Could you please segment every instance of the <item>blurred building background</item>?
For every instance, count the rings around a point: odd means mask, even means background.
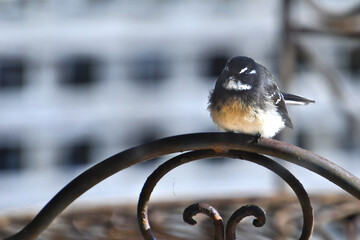
[[[293,37],[309,50],[305,53],[286,45],[288,40],[284,11],[287,1],[273,0],[210,0],[173,1],[169,0],[134,1],[122,0],[0,0],[0,213],[25,208],[41,207],[68,182],[90,166],[129,147],[163,137],[194,132],[217,131],[207,111],[208,95],[226,61],[233,56],[242,55],[250,56],[268,68],[278,80],[282,89],[316,100],[316,104],[289,109],[295,128],[283,130],[281,138],[319,154],[340,165],[360,177],[359,133],[360,47],[359,38],[338,36],[342,34],[311,34],[305,30]],[[157,190],[158,199],[176,200],[190,196],[215,196],[269,195],[281,189],[273,174],[253,164],[232,160],[209,160],[189,164],[176,170],[164,179]],[[132,167],[101,183],[82,197],[82,200],[135,201],[146,178],[162,159]],[[290,23],[311,27],[332,23],[320,21],[318,10],[304,1],[296,1],[289,10]],[[309,192],[343,191],[324,179],[298,167],[287,164],[289,168],[302,182]],[[319,1],[330,11],[349,11],[357,1]],[[293,66],[286,57],[295,49],[295,62]],[[344,23],[339,29],[350,28],[356,19]],[[321,61],[308,61],[309,54],[316,54]],[[211,174],[218,170],[216,180]],[[263,176],[260,180],[253,175]]]

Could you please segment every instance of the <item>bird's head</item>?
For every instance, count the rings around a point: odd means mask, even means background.
[[[217,83],[217,87],[220,87],[227,90],[234,91],[246,91],[251,89],[257,86],[257,81],[259,77],[257,63],[253,59],[243,56],[237,56],[229,60],[226,65],[218,79]]]

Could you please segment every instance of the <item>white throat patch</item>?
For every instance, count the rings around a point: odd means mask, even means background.
[[[237,90],[235,91],[244,90],[249,90],[253,87],[250,85],[241,83],[240,81],[231,80],[230,79],[228,84],[224,83],[224,87],[228,90]]]

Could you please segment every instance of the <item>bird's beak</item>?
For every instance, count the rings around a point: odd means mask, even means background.
[[[241,82],[234,77],[232,76],[228,78],[227,78],[223,85],[225,88],[229,88],[229,86],[233,86],[238,84],[239,82],[241,85]]]
[[[241,84],[240,80],[238,80],[234,77],[233,76],[229,77],[227,80],[226,78],[225,84],[226,86],[223,87],[229,87],[227,86],[236,84],[240,83]]]

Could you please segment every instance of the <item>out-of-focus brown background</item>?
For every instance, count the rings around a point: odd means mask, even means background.
[[[228,59],[237,55],[247,55],[267,67],[275,76],[281,89],[316,100],[316,104],[303,107],[288,107],[296,128],[284,130],[278,137],[325,157],[360,177],[359,132],[360,109],[359,104],[360,55],[359,16],[352,13],[359,2],[355,0],[343,1],[313,1],[247,0],[196,0],[190,1],[154,0],[1,0],[0,5],[0,215],[17,214],[25,211],[36,212],[69,181],[94,164],[129,147],[163,137],[194,132],[217,131],[206,109],[209,91],[213,88],[218,75]],[[279,193],[290,192],[274,174],[250,163],[217,159],[192,163],[174,170],[159,183],[153,198],[159,201],[178,201],[182,199],[221,197],[275,196]],[[128,169],[104,181],[79,199],[78,203],[135,203],[145,178],[165,159],[158,159]],[[307,170],[282,162],[299,178],[309,193],[344,193],[341,189]],[[210,174],[217,170],[217,178]]]

